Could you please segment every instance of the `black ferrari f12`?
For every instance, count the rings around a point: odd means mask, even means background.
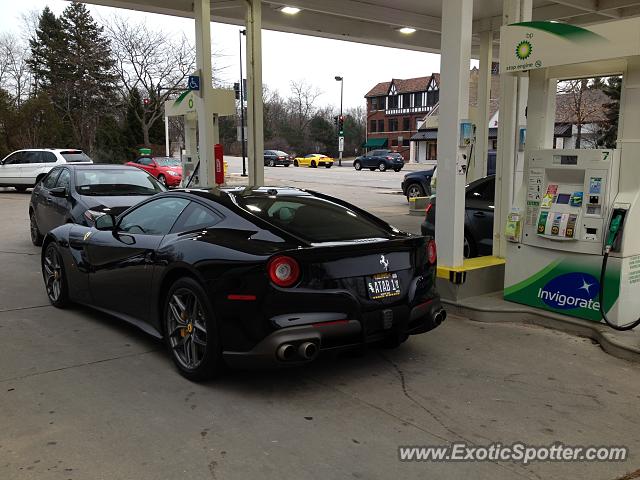
[[[446,318],[434,287],[436,254],[434,240],[401,232],[374,216],[336,198],[305,190],[263,187],[222,190],[184,190],[158,194],[116,216],[107,214],[98,218],[92,227],[68,223],[52,230],[43,240],[42,269],[47,294],[52,304],[60,308],[71,302],[88,305],[126,320],[154,336],[163,338],[179,371],[190,380],[201,380],[218,374],[224,365],[298,364],[312,361],[320,352],[353,348],[366,343],[383,342],[396,347],[411,335],[430,331]]]

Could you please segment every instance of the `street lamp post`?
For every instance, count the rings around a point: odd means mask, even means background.
[[[247,176],[246,167],[246,147],[245,143],[244,118],[244,89],[242,59],[242,39],[243,35],[246,35],[246,30],[244,29],[239,31],[239,47],[240,79],[239,88],[240,98],[241,136],[242,162],[242,176],[245,177]]]
[[[340,82],[340,103],[339,124],[338,131],[339,153],[339,166],[341,166],[343,154],[342,148],[340,148],[340,137],[343,136],[343,132],[340,129],[343,112],[343,76],[335,76],[335,80]]]

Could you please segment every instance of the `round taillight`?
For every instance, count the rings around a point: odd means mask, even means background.
[[[271,260],[268,265],[268,272],[271,282],[280,287],[289,287],[295,284],[298,280],[300,276],[300,268],[298,262],[293,258],[285,256],[278,256]]]
[[[435,241],[432,239],[428,241],[427,248],[427,257],[429,264],[435,264],[437,259],[437,254],[436,245]]]

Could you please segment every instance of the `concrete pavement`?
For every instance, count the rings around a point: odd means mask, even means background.
[[[39,250],[30,244],[26,211],[29,195],[0,192],[0,210],[5,225],[0,231],[0,253],[5,279],[0,288],[0,479],[243,479],[247,478],[474,479],[552,478],[612,480],[640,467],[638,402],[640,398],[640,373],[637,365],[609,356],[589,340],[533,326],[479,323],[452,316],[436,331],[411,339],[398,350],[371,349],[361,356],[328,358],[306,368],[256,372],[232,372],[217,381],[194,385],[178,375],[160,343],[110,317],[79,306],[63,311],[48,306],[39,272]],[[399,463],[398,445],[446,445],[455,440],[475,445],[521,441],[530,444],[627,445],[632,457],[623,463],[536,463],[526,466],[504,462],[444,463]],[[352,198],[370,201],[367,195],[357,194],[354,186],[337,183],[324,188],[330,193],[344,191]],[[377,194],[394,200],[377,208],[400,211],[401,195]]]

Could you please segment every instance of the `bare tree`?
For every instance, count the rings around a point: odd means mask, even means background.
[[[576,133],[575,148],[580,149],[583,141],[583,127],[587,124],[596,124],[603,119],[603,104],[602,100],[604,96],[601,90],[589,88],[589,79],[575,79],[561,82],[558,85],[558,91],[559,95],[557,108],[559,113],[557,121],[568,123],[576,126]],[[593,139],[594,145],[590,145],[591,148],[595,147],[595,139]],[[591,139],[584,138],[590,143]]]
[[[184,86],[186,78],[195,70],[195,49],[184,36],[177,39],[172,38],[162,31],[150,28],[145,23],[132,23],[122,17],[113,16],[106,24],[106,31],[110,39],[116,62],[116,68],[122,95],[127,101],[136,89],[145,100],[141,110],[135,109],[137,118],[141,125],[145,145],[149,145],[149,130],[163,116],[164,102]]]
[[[4,89],[10,96],[16,107],[19,107],[29,94],[30,80],[30,72],[27,65],[27,60],[28,50],[24,43],[13,35],[6,33],[0,36],[0,88]]]
[[[293,121],[297,124],[298,128],[301,132],[306,130],[316,110],[315,102],[322,93],[318,88],[311,85],[304,80],[290,81],[291,94],[288,100],[288,105]]]

